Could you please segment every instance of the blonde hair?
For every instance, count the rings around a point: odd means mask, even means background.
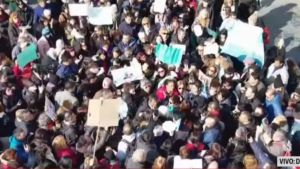
[[[245,167],[245,169],[256,169],[260,168],[258,166],[258,162],[256,158],[252,155],[245,155],[243,161],[243,163]]]
[[[59,135],[55,137],[52,142],[52,146],[56,152],[57,151],[63,149],[69,148],[68,147],[65,137],[61,135]]]
[[[155,160],[152,166],[152,169],[166,169],[166,163],[167,161],[165,160],[167,159],[161,156],[158,156]]]
[[[209,15],[209,14],[208,10],[204,9],[202,9],[199,13],[198,17],[198,21],[201,26],[204,27],[208,27],[210,22]]]
[[[13,23],[13,19],[19,18],[18,17],[18,16],[16,12],[12,12],[10,15],[9,19],[9,23]]]
[[[132,160],[135,162],[141,163],[146,161],[146,157],[147,155],[145,151],[146,150],[140,149],[136,149],[138,150],[135,150],[132,156]]]

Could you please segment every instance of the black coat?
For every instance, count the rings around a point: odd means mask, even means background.
[[[18,38],[20,31],[16,25],[12,23],[10,23],[8,29],[8,33],[11,47],[13,47],[17,44]]]

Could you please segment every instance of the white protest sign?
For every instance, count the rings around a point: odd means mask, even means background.
[[[88,22],[93,25],[112,25],[113,23],[113,14],[114,16],[113,8],[111,7],[90,7],[92,8],[88,8]]]
[[[174,164],[173,169],[180,169],[184,168],[193,169],[202,169],[203,167],[203,163],[202,159],[181,159],[181,157],[179,156],[175,156],[174,159]]]
[[[141,66],[135,59],[133,62],[132,60],[130,67],[126,67],[114,70],[111,71],[112,75],[114,84],[118,87],[119,86],[125,83],[128,83],[136,80],[140,80],[144,78],[144,77]]]
[[[166,0],[155,0],[153,4],[153,11],[159,13],[164,13],[166,8]]]
[[[47,116],[53,121],[57,118],[56,117],[55,107],[53,103],[51,101],[46,95],[45,98],[45,105],[44,110]]]
[[[183,53],[183,55],[186,51],[186,45],[184,45],[172,43],[168,46],[170,46],[181,49]]]
[[[93,126],[102,127],[106,128],[112,126],[118,126],[119,118],[119,113],[123,103],[124,102],[120,99],[90,99],[89,102],[88,110],[87,123],[88,126]]]
[[[68,4],[69,10],[70,17],[71,16],[88,16],[88,6],[90,5],[86,4]]]
[[[228,36],[224,45],[222,48],[222,53],[225,53],[237,58],[239,60],[243,62],[245,59],[250,58],[254,59],[258,65],[263,66],[265,58],[264,53],[263,33],[263,29],[262,28],[238,21],[236,21],[233,26],[229,31],[228,29]]]
[[[217,56],[219,53],[219,45],[216,43],[207,43],[204,48],[203,53],[204,55],[213,54]]]

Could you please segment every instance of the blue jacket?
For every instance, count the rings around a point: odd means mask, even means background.
[[[58,69],[56,73],[56,75],[63,79],[65,79],[73,75],[76,75],[78,71],[78,69],[77,65],[73,64],[68,66],[66,66],[62,64],[61,63],[58,67]]]
[[[35,25],[39,23],[40,22],[40,18],[43,16],[43,12],[45,8],[46,10],[45,6],[43,9],[42,7],[38,5],[34,10],[34,19],[33,24]]]
[[[10,144],[9,147],[10,149],[14,149],[16,152],[19,159],[24,163],[26,163],[28,158],[28,154],[26,152],[24,148],[24,143],[22,141],[18,140],[17,139],[15,136],[11,136],[9,139]]]
[[[218,142],[220,138],[220,134],[221,134],[219,129],[215,128],[211,128],[207,130],[203,133],[203,143],[209,148],[211,148],[212,144]]]
[[[255,156],[259,162],[260,167],[263,168],[263,167],[266,163],[273,164],[273,163],[269,157],[261,148],[258,143],[254,141],[255,142],[250,143],[250,145],[255,155]]]
[[[268,118],[269,122],[272,122],[274,118],[278,116],[279,115],[283,115],[283,111],[281,103],[282,100],[280,95],[279,94],[275,94],[274,98],[270,101],[266,99],[265,104],[267,112],[267,120]]]

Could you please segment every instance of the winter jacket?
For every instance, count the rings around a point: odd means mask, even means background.
[[[266,163],[272,164],[272,162],[269,157],[266,153],[262,151],[261,147],[259,146],[257,142],[253,141],[255,142],[250,143],[250,145],[254,153],[256,158],[259,162],[260,167],[263,168]]]
[[[166,90],[166,86],[163,86],[159,88],[156,92],[156,96],[159,102],[163,102],[164,101],[168,98],[172,97],[173,96],[179,96],[179,92],[175,89],[169,96]]]
[[[274,79],[279,75],[281,76],[281,79],[284,85],[286,86],[288,83],[289,77],[288,68],[285,64],[282,68],[278,69],[275,68],[274,63],[270,65],[268,69],[267,76],[266,78],[269,79],[271,78]]]
[[[12,47],[14,47],[17,43],[19,35],[19,30],[17,26],[15,24],[11,23],[10,23],[8,27],[8,33],[10,41],[11,48]]]
[[[50,48],[50,45],[47,39],[45,39],[47,38],[43,36],[38,40],[37,44],[38,48],[38,53],[39,51],[40,56],[42,59],[46,57],[47,56],[47,52]]]
[[[299,119],[295,119],[295,120],[292,126],[291,130],[290,134],[291,132],[291,136],[292,150],[292,155],[295,156],[300,156],[300,121]]]
[[[281,103],[282,99],[280,95],[280,94],[277,93],[272,100],[268,100],[268,99],[265,100],[265,104],[267,112],[267,117],[269,121],[273,121],[273,119],[279,115],[283,115],[283,111]]]
[[[26,152],[24,148],[24,143],[16,138],[15,136],[11,136],[9,139],[10,144],[9,147],[10,148],[16,150],[17,154],[17,157],[22,161],[20,162],[26,163],[28,158],[28,154]]]
[[[132,135],[124,135],[122,136],[122,140],[119,142],[117,152],[117,157],[119,160],[119,161],[123,163],[128,155],[129,148],[131,145],[132,144],[133,144],[135,139],[136,139],[135,133],[130,134]],[[134,150],[129,150],[132,151]]]
[[[42,7],[38,5],[34,10],[34,15],[33,24],[35,25],[39,23],[41,18],[43,15],[44,10],[47,8],[47,4],[46,7],[42,8]]]
[[[61,132],[63,133],[65,137],[68,144],[68,145],[73,146],[75,145],[78,138],[77,131],[74,125],[67,125],[64,123],[63,122]]]
[[[206,146],[210,148],[211,147],[213,143],[215,143],[219,141],[221,137],[221,132],[218,128],[214,127],[212,128],[210,128],[204,131],[203,136],[203,142]]]
[[[119,30],[124,34],[127,34],[133,37],[136,37],[137,33],[136,25],[132,24],[132,25],[127,24],[124,20],[119,26]]]
[[[19,8],[17,11],[18,17],[21,19],[22,25],[26,26],[27,25],[32,26],[33,22],[34,12],[32,8],[28,6],[27,6],[25,10]],[[33,29],[33,28],[34,27],[30,28]]]
[[[131,51],[136,51],[137,45],[137,41],[135,40],[130,40],[132,41],[128,42],[128,44],[123,44],[125,43],[121,42],[117,45],[118,49],[120,49],[120,51],[124,52],[126,48],[130,48],[133,50]]]
[[[77,65],[73,64],[68,66],[62,64],[61,63],[58,67],[56,74],[56,75],[62,79],[66,79],[72,76],[77,74],[78,70],[78,69]]]

